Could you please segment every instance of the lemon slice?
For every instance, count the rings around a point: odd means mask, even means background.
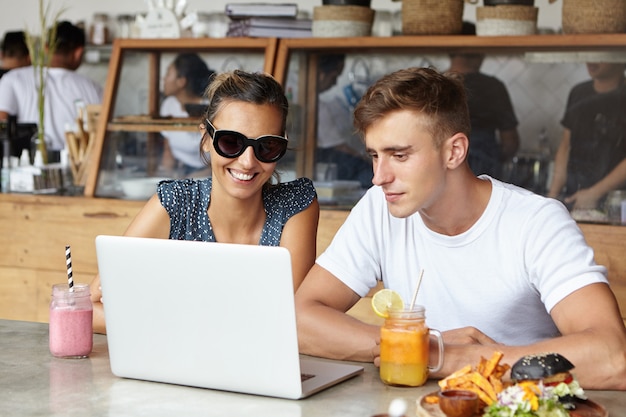
[[[375,293],[372,298],[371,302],[373,310],[379,317],[386,318],[389,316],[388,311],[390,309],[401,309],[405,306],[402,298],[399,293],[393,290],[389,289],[382,289]]]

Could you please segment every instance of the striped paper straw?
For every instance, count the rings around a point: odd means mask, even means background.
[[[72,270],[71,253],[70,246],[66,245],[65,251],[66,255],[66,262],[67,272],[69,291],[72,292],[74,291],[73,274]]]

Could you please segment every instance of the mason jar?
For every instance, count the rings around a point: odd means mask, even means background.
[[[387,385],[415,387],[423,385],[427,381],[429,372],[439,371],[443,363],[443,354],[444,350],[442,337],[439,331],[428,328],[425,323],[425,308],[421,306],[416,306],[412,308],[389,310],[389,315],[381,329],[380,352],[380,378]],[[436,337],[438,345],[438,364],[434,367],[429,367],[430,334]]]
[[[49,348],[52,356],[63,358],[85,358],[91,353],[93,345],[93,307],[91,302],[89,284],[75,283],[71,292],[68,284],[53,284],[49,315]]]

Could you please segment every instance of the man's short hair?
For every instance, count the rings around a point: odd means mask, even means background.
[[[25,33],[22,31],[13,31],[5,33],[4,38],[2,42],[2,55],[6,57],[13,57],[18,58],[25,57],[29,55],[29,51],[26,42],[25,37]]]
[[[446,138],[460,132],[469,137],[470,129],[470,121],[465,88],[459,75],[454,73],[441,73],[432,68],[424,68],[412,67],[393,72],[382,77],[368,89],[357,105],[354,112],[354,127],[363,136],[369,127],[390,113],[397,111],[409,111],[424,116],[425,128],[429,129],[437,146],[441,144]]]
[[[78,48],[84,47],[86,43],[86,39],[84,30],[68,21],[62,21],[57,23],[56,28],[56,35],[55,44],[56,46],[55,53],[66,54],[72,52]],[[52,34],[53,29],[51,28],[49,33]]]

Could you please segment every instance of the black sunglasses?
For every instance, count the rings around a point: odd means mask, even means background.
[[[264,135],[254,139],[249,138],[240,132],[228,130],[217,130],[208,119],[205,119],[205,127],[207,132],[213,139],[213,145],[217,153],[223,157],[230,158],[235,158],[241,155],[249,145],[253,148],[256,158],[261,162],[270,163],[275,162],[282,158],[286,152],[288,144],[287,138],[281,136],[271,135]]]

